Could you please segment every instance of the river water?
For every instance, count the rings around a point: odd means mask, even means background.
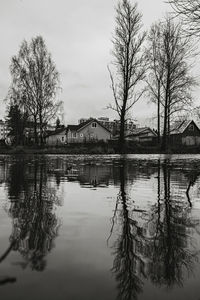
[[[22,156],[0,156],[0,297],[4,300],[40,299],[57,300],[61,299],[76,300],[130,300],[134,299],[151,300],[200,299],[200,155],[179,155],[165,156],[157,155],[59,156],[54,155],[44,156]]]

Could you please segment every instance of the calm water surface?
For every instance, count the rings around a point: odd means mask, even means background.
[[[0,296],[2,300],[13,299],[32,299],[105,300],[159,299],[166,300],[185,299],[200,300],[200,155],[188,156],[130,155],[125,157],[115,156],[9,156],[0,156]]]

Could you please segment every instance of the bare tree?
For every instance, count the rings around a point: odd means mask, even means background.
[[[191,74],[194,51],[194,48],[190,37],[183,37],[182,32],[182,27],[180,24],[176,24],[173,20],[168,17],[164,21],[154,24],[151,28],[148,38],[147,56],[148,68],[147,84],[153,101],[157,103],[158,126],[158,136],[160,132],[160,118],[162,117],[163,121],[162,130],[163,128],[162,147],[165,152],[169,143],[169,138],[173,117],[187,109],[192,102],[192,87],[197,83]]]
[[[164,61],[162,53],[162,24],[163,23],[159,22],[152,25],[150,31],[148,35],[148,42],[146,50],[146,55],[148,67],[148,76],[146,76],[147,90],[153,103],[157,104],[157,125],[158,143],[160,143],[161,127],[161,107],[163,96],[163,90],[162,85],[164,74]]]
[[[175,15],[181,18],[182,21],[187,34],[189,35],[193,35],[200,36],[200,0],[168,0],[168,3],[171,5],[175,12]]]
[[[11,98],[14,98],[28,113],[31,119],[34,123],[35,142],[38,143],[38,132],[40,136],[40,142],[43,143],[43,137],[44,127],[48,122],[51,119],[55,118],[61,103],[56,97],[59,86],[59,75],[50,54],[47,49],[43,39],[40,35],[32,39],[28,45],[27,41],[23,41],[17,56],[12,57],[11,70],[12,82],[10,90]]]
[[[137,4],[133,4],[127,0],[120,0],[116,9],[116,22],[115,33],[113,39],[113,44],[114,48],[112,53],[114,58],[113,65],[115,68],[115,72],[109,69],[115,103],[115,105],[110,107],[116,111],[120,118],[120,125],[119,148],[120,152],[124,152],[125,132],[125,125],[127,113],[132,107],[141,97],[143,93],[137,90],[138,83],[144,79],[145,71],[145,64],[142,55],[142,45],[145,38],[145,33],[139,33],[142,26],[141,21],[142,16],[137,10]]]
[[[191,96],[192,87],[197,83],[191,74],[191,66],[190,61],[194,54],[193,50],[194,50],[190,37],[184,38],[182,35],[182,28],[180,24],[175,24],[172,19],[167,18],[163,24],[163,30],[162,34],[163,38],[163,56],[165,72],[163,81],[164,97],[163,108],[164,106],[164,116],[163,133],[162,146],[163,150],[166,150],[168,144],[170,132],[171,119],[172,115],[176,114],[181,111],[185,110],[192,102],[192,94]]]

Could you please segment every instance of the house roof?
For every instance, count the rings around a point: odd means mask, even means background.
[[[127,138],[135,136],[138,136],[144,134],[148,131],[149,131],[155,136],[157,136],[157,133],[149,127],[140,127],[142,128],[137,128],[130,130],[132,131],[125,132],[125,137]],[[118,134],[114,136],[114,140],[115,139],[119,138],[119,134]]]
[[[66,129],[67,130],[76,131],[77,130],[79,125],[68,125]]]
[[[140,128],[136,128],[132,130],[131,131],[127,136],[135,136],[143,134],[147,131],[149,131],[154,135],[156,136],[157,135],[156,132],[151,129],[152,128],[146,127],[142,127]]]
[[[67,126],[67,130],[76,131],[78,131],[82,129],[86,126],[93,122],[96,122],[97,123],[107,131],[110,133],[111,133],[110,130],[103,125],[97,120],[93,118],[87,120],[86,121],[81,123],[77,125],[69,125]]]
[[[177,121],[173,124],[171,129],[170,134],[179,134],[184,132],[189,125],[193,122],[197,127],[199,130],[199,128],[196,123],[192,120],[184,120],[180,121]]]
[[[60,128],[54,131],[47,131],[46,134],[47,132],[46,137],[59,134],[64,131],[66,131],[66,130],[65,126],[64,128]]]

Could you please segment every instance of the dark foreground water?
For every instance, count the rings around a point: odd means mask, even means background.
[[[26,299],[30,300],[35,299],[101,300],[162,299],[200,300],[200,156],[130,156],[113,156],[38,156],[24,157],[0,156],[0,298],[4,300],[11,299],[19,300]]]

